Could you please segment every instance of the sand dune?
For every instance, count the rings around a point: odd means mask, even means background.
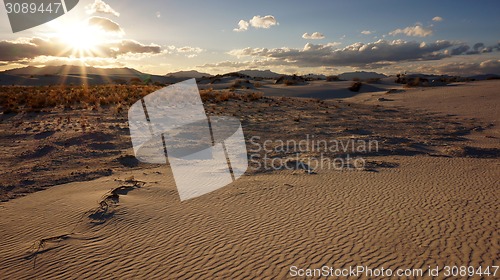
[[[383,169],[379,172],[340,172],[319,170],[317,175],[293,175],[288,171],[269,175],[247,176],[233,184],[211,194],[180,203],[172,181],[165,167],[116,175],[121,179],[104,178],[89,182],[67,184],[4,203],[0,211],[2,218],[0,228],[2,238],[0,255],[2,275],[10,275],[10,279],[33,278],[45,279],[92,278],[121,278],[218,279],[285,278],[290,266],[307,267],[362,265],[391,268],[426,268],[430,265],[498,265],[499,233],[497,178],[499,163],[495,160],[419,157],[405,158],[396,157],[384,159],[399,164],[399,168]],[[124,180],[132,175],[145,184],[121,195],[110,215],[101,219],[89,217],[98,206],[98,201],[112,188],[127,184]],[[38,249],[41,238],[60,237],[48,241]]]
[[[357,170],[317,168],[312,173],[301,170],[253,170],[228,186],[194,199],[180,201],[169,166],[148,165],[116,166],[107,176],[85,182],[69,182],[0,203],[0,278],[23,279],[290,279],[290,267],[307,268],[363,266],[391,269],[422,269],[425,273],[429,267],[451,265],[481,267],[498,266],[500,253],[500,212],[498,144],[482,144],[473,138],[475,128],[481,127],[482,137],[493,140],[498,119],[497,100],[492,84],[485,82],[435,89],[414,89],[395,94],[367,93],[349,99],[328,101],[304,99],[264,98],[249,102],[237,99],[205,105],[209,115],[235,115],[241,119],[247,138],[258,135],[271,139],[303,139],[305,134],[315,135],[320,139],[378,139],[382,146],[379,153],[366,153],[367,167]],[[52,162],[59,157],[72,158],[76,152],[72,149],[42,150],[47,142],[83,133],[62,127],[51,135],[52,116],[42,114],[36,118],[46,126],[36,132],[50,132],[34,137],[20,115],[3,121],[4,137],[11,126],[17,129],[3,154],[13,159],[16,172],[30,167],[30,176],[42,181],[47,179],[32,161],[23,161],[23,154],[18,152],[28,145],[41,148],[36,150],[39,161]],[[67,168],[86,165],[99,169],[128,154],[129,150],[92,158],[101,149],[114,151],[126,146],[125,135],[111,115],[105,115],[106,125],[96,126],[92,132],[103,131],[114,136],[111,147],[103,147],[106,141],[98,141],[98,147],[91,146],[96,139],[84,139],[81,152],[89,156],[76,163],[69,164]],[[485,110],[461,105],[463,98],[472,102],[477,99],[478,88],[485,97]],[[299,154],[301,159],[315,157],[314,151]],[[65,169],[53,169],[54,176],[64,176]],[[271,156],[287,158],[290,154],[275,152]],[[20,176],[5,174],[4,181]],[[437,106],[435,98],[441,95],[444,99]],[[89,123],[100,123],[89,116]],[[378,101],[381,97],[395,101]]]

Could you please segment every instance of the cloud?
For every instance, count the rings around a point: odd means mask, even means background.
[[[33,66],[52,66],[71,65],[84,66],[88,66],[107,67],[105,68],[114,67],[123,67],[126,66],[122,63],[113,59],[107,58],[90,58],[83,60],[79,58],[73,57],[65,57],[43,56],[39,56],[32,60],[26,64]]]
[[[233,31],[240,32],[248,30],[249,24],[248,22],[244,20],[240,20],[238,24],[238,28],[233,29]]]
[[[155,14],[157,18],[161,18],[161,14],[158,10]]]
[[[54,40],[50,41],[39,38],[32,38],[30,39],[25,38],[14,41],[0,41],[0,61],[16,62],[19,61],[32,59],[38,56],[44,55],[49,56],[56,56],[61,52],[58,50],[64,49],[62,42],[58,40]],[[64,55],[64,52],[61,54]]]
[[[397,29],[393,31],[392,31],[388,34],[394,36],[399,34],[403,34],[407,36],[420,37],[426,37],[432,35],[433,33],[432,29],[424,27],[420,25],[416,25],[412,27],[407,27],[403,29]]]
[[[255,28],[262,28],[266,29],[270,28],[270,27],[278,24],[274,16],[270,15],[269,15],[262,17],[260,15],[256,15],[258,16],[255,16],[249,21],[251,26],[252,26]]]
[[[175,53],[184,55],[189,58],[191,58],[195,57],[199,54],[205,51],[204,49],[197,47],[186,46],[182,47],[177,47],[172,45],[167,47],[168,49],[168,53]]]
[[[121,13],[116,12],[110,5],[101,0],[95,0],[94,3],[88,5],[84,8],[86,9],[88,14],[101,13],[115,15],[113,16],[119,17]]]
[[[467,45],[462,45],[455,48],[450,51],[451,56],[452,55],[459,55],[464,54],[471,48]]]
[[[443,18],[439,16],[437,16],[433,18],[432,21],[436,22],[440,22],[443,21]]]
[[[475,51],[479,51],[481,49],[485,47],[484,43],[480,43],[482,42],[474,44],[473,48]]]
[[[203,49],[196,47],[192,47],[186,46],[184,47],[176,48],[178,52],[185,53],[189,52],[190,53],[200,53],[204,50]]]
[[[161,46],[154,44],[146,45],[138,42],[134,40],[121,40],[121,41],[109,44],[105,46],[110,50],[109,54],[113,57],[116,57],[120,55],[127,54],[146,54],[144,53],[153,54],[157,54],[161,53]]]
[[[500,60],[495,60],[494,59],[490,60],[484,61],[479,64],[479,69],[480,67],[481,72],[486,73],[496,73],[496,74],[500,73]]]
[[[88,23],[90,26],[94,26],[98,27],[107,32],[123,33],[123,31],[119,25],[115,22],[107,18],[96,16],[94,16],[88,19]]]
[[[261,58],[257,59],[243,61],[225,61],[214,63],[208,63],[203,65],[197,66],[201,69],[211,68],[212,69],[222,71],[220,70],[225,69],[231,71],[245,69],[261,69],[264,67],[269,67],[280,66],[273,59]]]
[[[271,26],[278,25],[278,23],[273,15],[269,15],[262,17],[260,15],[256,15],[258,16],[255,16],[251,19],[249,21],[241,20],[238,23],[238,28],[233,29],[233,31],[238,32],[240,32],[248,30],[249,26],[251,26],[255,28],[258,28],[269,29]]]
[[[365,35],[369,35],[373,33],[373,32],[368,30],[364,30],[360,32]]]
[[[304,33],[302,36],[302,38],[307,39],[314,39],[312,40],[324,39],[325,37],[322,33],[318,32],[315,32],[311,34],[307,33]]]
[[[0,61],[15,62],[20,62],[28,60],[32,60],[38,57],[47,56],[58,57],[62,58],[67,57],[74,57],[74,51],[68,47],[65,42],[58,38],[52,38],[44,39],[35,37],[21,39],[14,41],[0,41]],[[92,52],[86,53],[86,58],[98,57],[105,58],[116,58],[123,55],[130,54],[159,54],[163,51],[160,46],[154,44],[146,45],[133,40],[119,40],[113,42],[100,44],[94,47]]]
[[[363,66],[367,67],[375,63],[382,63],[408,61],[423,60],[437,60],[451,56],[444,51],[453,46],[452,42],[443,40],[432,43],[420,43],[413,41],[394,40],[394,41],[379,40],[371,43],[357,43],[341,48],[335,48],[339,43],[319,44],[306,44],[303,49],[283,48],[270,49],[264,48],[249,48],[233,50],[228,53],[231,55],[240,57],[244,56],[263,57],[274,60],[276,64],[296,65],[300,67],[339,66]]]
[[[197,47],[183,46],[185,47],[175,48],[178,53],[182,53],[186,55],[186,57],[191,58],[195,57],[200,53],[204,51],[203,49]]]
[[[452,62],[440,64],[424,65],[418,67],[417,66],[415,70],[420,72],[429,73],[455,75],[468,76],[472,75],[489,74],[496,74],[500,73],[500,60],[496,59],[491,59],[483,61],[471,62],[462,61],[464,62]]]

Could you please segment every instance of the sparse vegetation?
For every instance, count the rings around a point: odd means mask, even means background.
[[[284,84],[288,86],[300,84],[305,82],[305,79],[301,76],[295,75],[295,74],[291,76],[285,75],[281,76],[276,80],[275,84]]]
[[[340,81],[340,78],[339,77],[335,75],[330,75],[332,76],[327,76],[326,79],[326,81],[330,82],[333,81]]]
[[[235,80],[231,86],[230,85],[230,90],[232,90],[233,91],[242,87],[242,80]]]
[[[351,91],[355,92],[359,92],[362,86],[362,83],[357,81],[358,82],[353,82],[349,88],[347,88]]]
[[[128,107],[133,104],[142,97],[161,88],[160,86],[153,86],[111,85],[106,86],[97,86],[89,87],[77,86],[70,87],[66,86],[54,87],[50,86],[38,87],[22,87],[14,86],[0,87],[0,110],[6,113],[17,113],[22,111],[29,112],[34,112],[49,111],[56,108],[75,109],[95,109],[120,105],[121,110]]]
[[[209,103],[213,102],[217,103],[224,102],[231,100],[254,101],[259,100],[263,98],[263,92],[253,92],[244,94],[236,93],[232,91],[223,91],[215,92],[212,90],[202,90],[200,93],[203,102]]]
[[[381,80],[381,78],[370,78],[366,80],[366,83],[373,84],[379,83]]]

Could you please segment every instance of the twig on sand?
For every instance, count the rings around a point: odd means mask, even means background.
[[[32,246],[33,252],[27,257],[28,259],[33,258],[33,268],[36,268],[36,259],[38,255],[44,251],[40,251],[45,248],[46,243],[51,242],[57,242],[57,243],[63,240],[70,238],[70,234],[62,234],[64,235],[52,236],[54,237],[43,238],[39,240],[34,242]]]

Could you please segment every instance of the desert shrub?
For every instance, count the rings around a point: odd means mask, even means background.
[[[253,93],[248,93],[247,96],[247,100],[252,101],[254,101],[259,100],[263,98],[263,93],[261,92],[251,92]]]
[[[424,86],[428,85],[428,81],[429,80],[418,77],[414,77],[416,78],[411,78],[407,80],[405,87],[415,87]]]
[[[362,83],[360,82],[353,82],[349,88],[347,88],[351,91],[355,92],[359,92],[362,86]]]
[[[255,82],[254,85],[255,88],[259,88],[262,87],[262,83],[258,82]]]
[[[215,95],[215,92],[214,94],[213,89],[209,88],[211,89],[205,90],[200,91],[200,95],[203,102],[214,99]]]
[[[339,77],[335,75],[330,75],[332,76],[327,76],[326,79],[326,81],[340,81],[340,78]]]
[[[136,77],[130,79],[130,84],[133,85],[139,85],[143,83],[142,80]]]
[[[242,87],[242,80],[238,80],[234,81],[232,85],[228,88],[232,91],[233,91]]]
[[[285,80],[284,83],[287,87],[288,86],[295,85],[296,83],[296,81],[292,80]]]
[[[381,80],[381,78],[370,78],[366,80],[366,82],[372,84],[379,83]]]
[[[215,101],[218,102],[222,102],[227,101],[232,98],[234,98],[234,94],[236,93],[226,91],[215,95]]]
[[[404,84],[407,82],[406,79],[406,75],[404,74],[397,74],[396,77],[397,77],[395,81],[395,83]]]

